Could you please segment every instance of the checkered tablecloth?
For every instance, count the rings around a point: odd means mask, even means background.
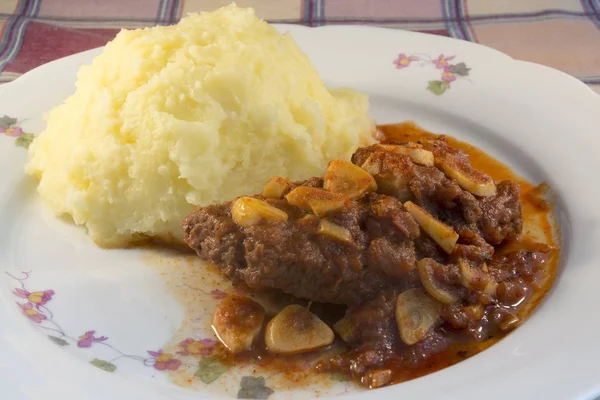
[[[498,49],[516,58],[545,64],[566,72],[580,79],[600,93],[600,0],[237,0],[238,6],[254,6],[258,15],[272,22],[303,24],[311,26],[330,24],[363,24],[431,33],[473,41]],[[174,23],[185,13],[212,9],[229,4],[232,0],[0,0],[2,35],[0,47],[0,82],[11,81],[36,66],[73,53],[100,46],[112,39],[119,29]]]

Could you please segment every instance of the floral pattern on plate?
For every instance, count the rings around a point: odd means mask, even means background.
[[[229,367],[223,364],[213,357],[219,343],[210,337],[197,340],[189,337],[178,344],[179,351],[175,353],[167,352],[163,349],[147,350],[148,356],[140,356],[126,353],[112,346],[109,342],[109,337],[97,334],[95,330],[88,330],[78,336],[71,336],[58,324],[53,313],[47,306],[56,294],[54,290],[48,289],[36,291],[32,291],[26,286],[32,272],[22,272],[20,277],[7,272],[8,276],[18,282],[19,286],[14,289],[13,294],[18,299],[16,303],[26,317],[45,333],[52,342],[62,347],[76,344],[78,348],[89,349],[96,345],[106,346],[114,351],[115,357],[109,360],[94,358],[89,362],[96,367],[111,373],[117,370],[117,361],[126,358],[140,362],[144,365],[159,371],[175,371],[184,365],[197,368],[194,376],[206,384],[210,384],[228,371]],[[261,376],[244,376],[241,380],[237,398],[252,399],[267,399],[274,391],[269,387],[265,385],[265,378]],[[228,294],[217,288],[208,293],[213,299],[222,299]],[[197,364],[189,365],[181,357],[199,357]]]
[[[28,148],[31,143],[35,137],[34,134],[25,132],[18,124],[18,120],[14,118],[7,115],[2,116],[4,117],[0,117],[0,134],[2,134],[11,137],[16,138],[15,143],[16,145],[21,147]]]
[[[408,68],[411,64],[416,62],[422,65],[433,65],[436,69],[441,70],[440,79],[428,81],[427,90],[438,96],[442,94],[451,88],[451,83],[455,81],[460,77],[464,77],[468,76],[470,70],[464,62],[456,63],[451,63],[457,56],[446,56],[442,54],[435,58],[425,54],[412,54],[408,55],[404,53],[400,53],[393,62],[397,69],[403,69]]]

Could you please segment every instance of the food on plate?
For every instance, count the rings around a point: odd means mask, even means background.
[[[292,354],[305,352],[325,347],[331,344],[334,340],[334,333],[331,328],[314,314],[300,305],[293,304],[286,307],[275,316],[267,325],[265,335],[265,343],[268,350],[274,353],[285,354]]]
[[[268,180],[260,195],[240,197],[229,202],[198,208],[183,221],[186,242],[203,259],[213,263],[231,282],[256,294],[272,290],[289,300],[287,307],[265,317],[266,332],[253,340],[252,354],[265,362],[270,357],[290,357],[294,354],[311,352],[321,355],[314,368],[320,372],[335,371],[343,373],[371,388],[408,380],[450,365],[482,350],[522,323],[551,285],[559,255],[552,209],[540,205],[535,188],[480,151],[449,137],[430,134],[409,123],[382,128],[382,142],[356,149],[350,161],[332,161],[324,171],[324,176],[295,182],[278,177]],[[340,350],[333,355],[323,348]]]
[[[121,31],[94,61],[80,70],[74,94],[47,114],[47,127],[30,147],[29,173],[39,179],[38,193],[56,214],[70,215],[76,224],[85,225],[92,239],[101,246],[122,246],[147,237],[181,241],[180,221],[196,207],[221,202],[244,194],[261,192],[265,182],[274,175],[297,181],[322,173],[329,161],[336,159],[348,160],[357,146],[370,144],[375,131],[372,119],[368,115],[368,100],[365,95],[349,90],[328,90],[309,60],[289,35],[280,33],[254,15],[252,10],[228,6],[211,13],[192,14],[173,26]],[[279,196],[287,189],[276,182],[265,188],[266,197]]]
[[[246,297],[236,296],[229,296],[222,301],[216,308],[212,323],[213,330],[218,338],[231,353],[238,353],[250,350],[253,344],[256,340],[261,330],[265,316],[265,308],[253,300]]]

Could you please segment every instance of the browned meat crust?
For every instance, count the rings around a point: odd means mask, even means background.
[[[235,282],[242,282],[254,289],[276,288],[298,297],[320,302],[342,304],[358,304],[374,296],[383,289],[394,287],[404,287],[414,279],[413,269],[416,262],[416,253],[413,241],[421,235],[418,226],[399,201],[389,196],[370,194],[360,201],[354,202],[348,211],[330,216],[330,220],[350,231],[354,240],[350,243],[344,243],[316,233],[318,222],[299,210],[291,210],[280,200],[267,200],[271,204],[288,210],[291,218],[287,223],[257,225],[246,228],[239,226],[232,220],[230,203],[202,208],[190,215],[183,223],[187,244],[198,252],[201,257],[216,264],[224,274]]]

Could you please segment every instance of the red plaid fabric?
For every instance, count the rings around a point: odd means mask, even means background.
[[[331,24],[363,24],[431,33],[477,42],[500,50],[516,58],[545,64],[566,72],[580,79],[600,93],[600,0],[334,0],[237,0],[238,6],[254,6],[258,15],[272,22],[301,24],[312,26]],[[31,69],[44,63],[81,51],[100,46],[113,38],[120,28],[127,28],[176,23],[182,15],[192,12],[211,10],[229,4],[230,0],[16,0],[0,0],[0,25],[2,29],[0,47],[0,82],[10,81]]]

